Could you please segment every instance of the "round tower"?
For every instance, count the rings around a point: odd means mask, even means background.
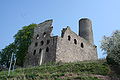
[[[79,20],[79,36],[82,37],[86,40],[92,44],[94,44],[93,35],[92,27],[92,23],[90,19],[86,18],[83,18]]]

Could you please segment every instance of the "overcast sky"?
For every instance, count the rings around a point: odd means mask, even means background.
[[[27,25],[34,23],[36,23],[37,24],[49,19],[53,19],[54,20],[53,25],[54,29],[53,30],[53,34],[56,35],[60,35],[62,28],[65,28],[66,26],[70,26],[71,29],[78,34],[78,23],[79,19],[84,18],[84,17],[87,18],[91,19],[93,24],[94,39],[94,43],[98,46],[98,57],[100,58],[104,58],[104,55],[102,55],[102,51],[100,49],[100,42],[102,39],[103,35],[110,36],[114,30],[120,30],[120,0],[0,0],[0,42],[0,50],[14,41],[13,35],[14,36],[17,32],[19,30],[24,26]]]

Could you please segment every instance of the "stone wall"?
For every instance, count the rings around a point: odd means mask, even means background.
[[[28,65],[33,66],[39,65],[50,62],[55,61],[56,56],[55,52],[56,54],[56,45],[57,41],[55,40],[57,40],[57,36],[53,37],[51,36],[52,28],[53,30],[52,24],[52,20],[47,20],[49,21],[46,21],[42,23],[38,24],[38,25],[34,30],[34,34],[31,45],[30,45],[28,49],[28,53],[26,57],[26,61],[24,65],[25,66],[30,66]]]
[[[72,32],[70,28],[68,26],[66,29],[65,27],[62,31],[61,37],[58,37],[57,44],[56,59],[57,62],[61,61],[62,62],[74,62],[86,60],[95,60],[97,59],[97,55],[96,46],[93,45],[87,41],[76,34],[77,33]]]

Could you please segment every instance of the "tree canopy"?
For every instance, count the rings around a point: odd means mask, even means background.
[[[34,32],[34,28],[38,25],[34,24],[30,24],[30,25],[22,27],[22,29],[17,32],[18,33],[14,35],[14,39],[15,39],[13,43],[10,44],[0,51],[0,65],[4,65],[8,67],[8,66],[10,62],[10,60],[12,53],[16,54],[16,58],[17,58],[16,64],[19,66],[23,66],[23,65],[25,58],[26,55],[28,50],[28,46],[31,44],[31,40]]]
[[[114,31],[112,35],[108,37],[104,36],[102,41],[101,42],[101,48],[107,55],[107,59],[108,63],[115,65],[120,65],[120,30],[116,30],[115,33]]]

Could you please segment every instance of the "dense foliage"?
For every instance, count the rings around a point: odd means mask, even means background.
[[[92,61],[90,62],[84,62],[68,63],[60,63],[48,64],[47,66],[47,64],[40,66],[29,68],[16,69],[13,73],[12,71],[9,77],[7,76],[7,72],[0,72],[0,79],[4,80],[8,79],[7,78],[12,80],[13,79],[24,80],[22,79],[29,80],[72,80],[76,79],[80,80],[78,79],[83,80],[101,80],[94,76],[91,76],[91,74],[96,75],[108,75],[110,72],[110,70],[107,64],[103,63],[105,62],[98,61],[92,62]]]
[[[113,65],[117,65],[120,66],[120,31],[116,30],[118,31],[113,32],[112,36],[106,37],[105,35],[102,41],[101,42],[101,49],[106,52],[104,53],[107,53],[107,58],[106,58],[108,63]]]
[[[34,31],[34,27],[36,27],[36,24],[32,24],[28,26],[24,26],[21,31],[20,29],[17,34],[14,36],[15,40],[15,44],[17,48],[16,54],[17,60],[17,64],[21,66],[23,66],[24,61],[25,57],[26,54],[28,50],[28,46],[30,45],[32,36],[33,36]]]
[[[34,29],[36,26],[36,24],[30,24],[29,26],[25,26],[20,30],[16,33],[18,34],[15,34],[14,38],[15,38],[14,42],[10,44],[0,51],[0,65],[3,65],[7,67],[9,66],[10,60],[12,53],[15,54],[17,59],[16,64],[19,66],[23,66],[23,61],[24,63],[26,52],[27,54],[28,46],[29,46],[31,42],[31,37],[32,39]]]

